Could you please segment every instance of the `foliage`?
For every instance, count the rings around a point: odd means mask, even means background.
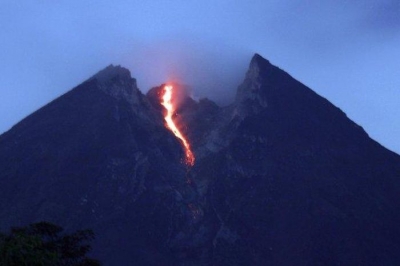
[[[71,266],[95,266],[101,264],[97,261],[86,257],[87,252],[89,252],[91,248],[88,242],[94,239],[94,233],[90,230],[79,230],[70,234],[61,234],[63,230],[61,227],[47,222],[40,222],[29,225],[25,227],[11,228],[11,232],[8,235],[0,234],[0,265],[9,266]]]

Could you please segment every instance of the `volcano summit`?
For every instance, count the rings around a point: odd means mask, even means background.
[[[164,85],[152,89],[143,96],[127,69],[117,66],[109,66],[83,83],[24,119],[0,137],[0,229],[4,231],[11,227],[44,220],[59,224],[68,230],[92,228],[98,236],[91,255],[100,259],[105,265],[399,265],[400,258],[400,156],[386,149],[370,138],[362,128],[346,117],[345,113],[256,53],[252,59],[243,83],[238,88],[235,101],[227,107],[220,107],[206,98],[197,102],[186,96],[171,116],[187,140],[197,161],[191,168],[181,161],[186,156],[184,145],[165,125],[165,109],[161,99]]]

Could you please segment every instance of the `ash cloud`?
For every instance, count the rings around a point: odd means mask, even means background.
[[[124,65],[131,69],[132,74],[138,81],[139,88],[145,93],[152,87],[168,82],[182,84],[189,88],[189,92],[193,99],[208,98],[216,102],[220,105],[227,105],[233,101],[237,88],[243,79],[252,55],[252,52],[232,46],[228,43],[222,43],[206,41],[203,42],[198,40],[194,41],[176,40],[162,40],[137,46],[132,49],[132,53],[128,56],[129,60],[124,59]]]

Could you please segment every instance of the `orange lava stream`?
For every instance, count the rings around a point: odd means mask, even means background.
[[[190,148],[189,142],[187,140],[180,131],[175,124],[172,117],[175,111],[175,109],[172,103],[172,93],[173,87],[170,85],[165,85],[163,91],[162,100],[161,105],[163,105],[167,111],[167,112],[164,118],[166,122],[168,128],[172,131],[175,136],[181,140],[185,149],[186,159],[186,163],[191,166],[193,166],[195,161],[195,157]]]

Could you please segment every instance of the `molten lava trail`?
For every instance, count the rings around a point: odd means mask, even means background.
[[[167,127],[171,130],[176,137],[182,141],[185,151],[186,158],[186,162],[189,166],[193,166],[195,161],[195,158],[193,153],[192,152],[188,141],[180,131],[176,125],[173,119],[174,111],[175,113],[175,108],[172,102],[172,94],[173,86],[169,85],[165,85],[163,89],[162,101],[161,103],[165,108],[167,112],[164,118],[166,122]]]

